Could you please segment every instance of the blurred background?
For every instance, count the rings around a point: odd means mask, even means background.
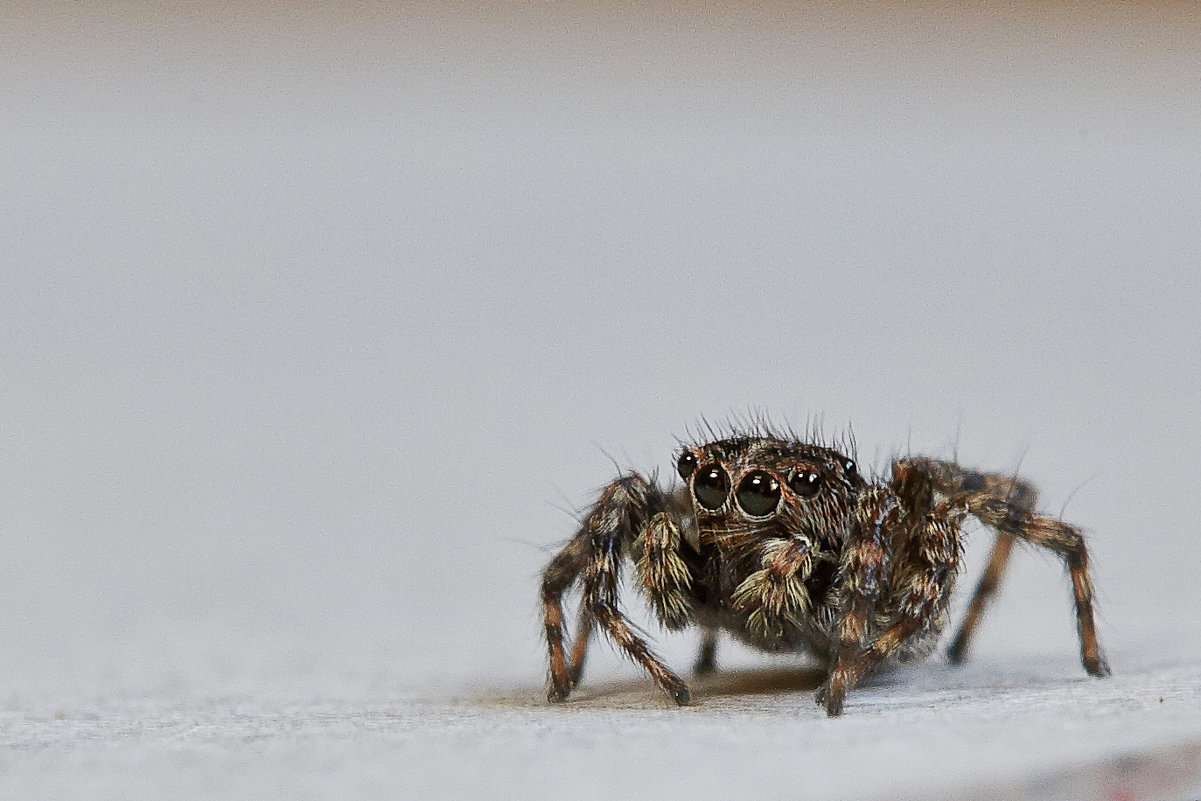
[[[853,429],[862,463],[882,472],[894,454],[927,453],[1026,475],[1043,488],[1043,506],[1090,533],[1104,638],[1116,672],[1195,659],[1201,606],[1197,507],[1201,194],[1201,15],[1188,3],[307,3],[39,3],[0,7],[0,676],[6,698],[453,691],[478,685],[539,688],[544,671],[536,597],[538,571],[618,466],[670,476],[674,448],[699,422],[758,412],[799,428]],[[978,638],[975,659],[1038,659],[1052,676],[1079,676],[1067,578],[1055,558],[1022,552]],[[975,581],[991,536],[973,531],[963,589]],[[692,637],[659,635],[662,648],[681,668],[691,661]],[[638,676],[602,645],[597,671]]]

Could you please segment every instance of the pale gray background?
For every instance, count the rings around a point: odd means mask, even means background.
[[[1102,795],[1110,785],[1099,767],[1113,754],[1191,754],[1168,764],[1201,764],[1201,688],[1198,364],[1201,239],[1201,16],[1190,3],[744,4],[226,4],[46,2],[0,5],[0,795],[17,797],[299,797],[456,796],[476,787],[594,799],[648,788],[668,797],[840,797],[1019,783],[1064,769]],[[602,644],[584,697],[564,709],[543,707],[536,574],[593,493],[621,466],[669,473],[673,448],[697,421],[753,411],[837,432],[852,423],[863,463],[878,469],[910,449],[1024,473],[1043,487],[1044,506],[1089,530],[1114,681],[1087,682],[1077,662],[1067,582],[1054,558],[1021,551],[966,670],[934,663],[852,696],[844,720],[826,723],[804,690],[698,695],[698,707],[675,711]],[[724,664],[775,671],[792,663],[725,649]],[[655,634],[672,663],[688,666],[694,638]],[[975,580],[989,537],[973,531],[967,583]],[[1155,791],[1176,798],[1186,778]]]

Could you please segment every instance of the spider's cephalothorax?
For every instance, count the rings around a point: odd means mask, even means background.
[[[996,530],[997,542],[949,654],[953,662],[961,660],[983,609],[994,592],[1016,539],[1051,549],[1063,557],[1071,576],[1083,664],[1089,675],[1106,676],[1109,671],[1095,635],[1092,588],[1084,539],[1077,528],[1035,512],[1036,490],[1017,477],[971,471],[951,462],[915,457],[894,462],[888,480],[869,484],[851,459],[834,449],[788,437],[760,433],[687,446],[678,454],[677,469],[684,485],[668,490],[632,472],[606,486],[577,533],[543,570],[542,598],[550,664],[550,701],[564,700],[579,679],[590,634],[598,625],[623,652],[643,666],[662,689],[683,705],[691,699],[687,684],[654,655],[618,608],[618,578],[623,556],[633,561],[637,583],[656,614],[669,629],[698,625],[705,631],[697,672],[713,670],[717,630],[725,630],[757,648],[807,651],[829,667],[817,698],[831,716],[840,714],[846,691],[868,672],[928,656],[947,622],[947,606],[959,569],[961,523],[970,515]],[[570,655],[565,651],[562,596],[578,582],[582,591],[579,626]]]

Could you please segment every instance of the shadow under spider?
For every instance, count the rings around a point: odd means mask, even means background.
[[[769,669],[755,668],[723,670],[704,676],[691,676],[688,680],[692,693],[692,706],[703,706],[707,699],[795,692],[813,692],[825,680],[826,672],[813,666]],[[508,692],[501,690],[476,694],[471,700],[488,706],[543,707],[569,709],[576,706],[619,708],[666,704],[674,707],[673,703],[642,676],[621,681],[586,682],[573,692],[569,700],[562,704],[551,704],[545,700],[545,690],[540,688],[534,696],[530,691]]]
[[[691,685],[695,692],[707,696],[730,696],[816,690],[826,678],[826,671],[813,667],[794,668],[750,669],[720,671],[704,676],[692,678]]]

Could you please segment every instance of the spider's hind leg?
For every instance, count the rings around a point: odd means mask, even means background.
[[[956,499],[964,502],[969,513],[999,532],[1054,551],[1063,558],[1071,576],[1083,668],[1092,676],[1103,677],[1110,675],[1110,669],[1100,647],[1096,632],[1094,614],[1094,592],[1088,564],[1089,558],[1083,535],[1078,529],[1058,519],[1041,515],[986,494],[968,492]]]
[[[985,609],[995,594],[1006,569],[1015,540],[1013,535],[1003,531],[997,531],[994,545],[989,557],[987,566],[973,593],[964,618],[947,651],[948,660],[953,664],[963,663],[970,643]]]

